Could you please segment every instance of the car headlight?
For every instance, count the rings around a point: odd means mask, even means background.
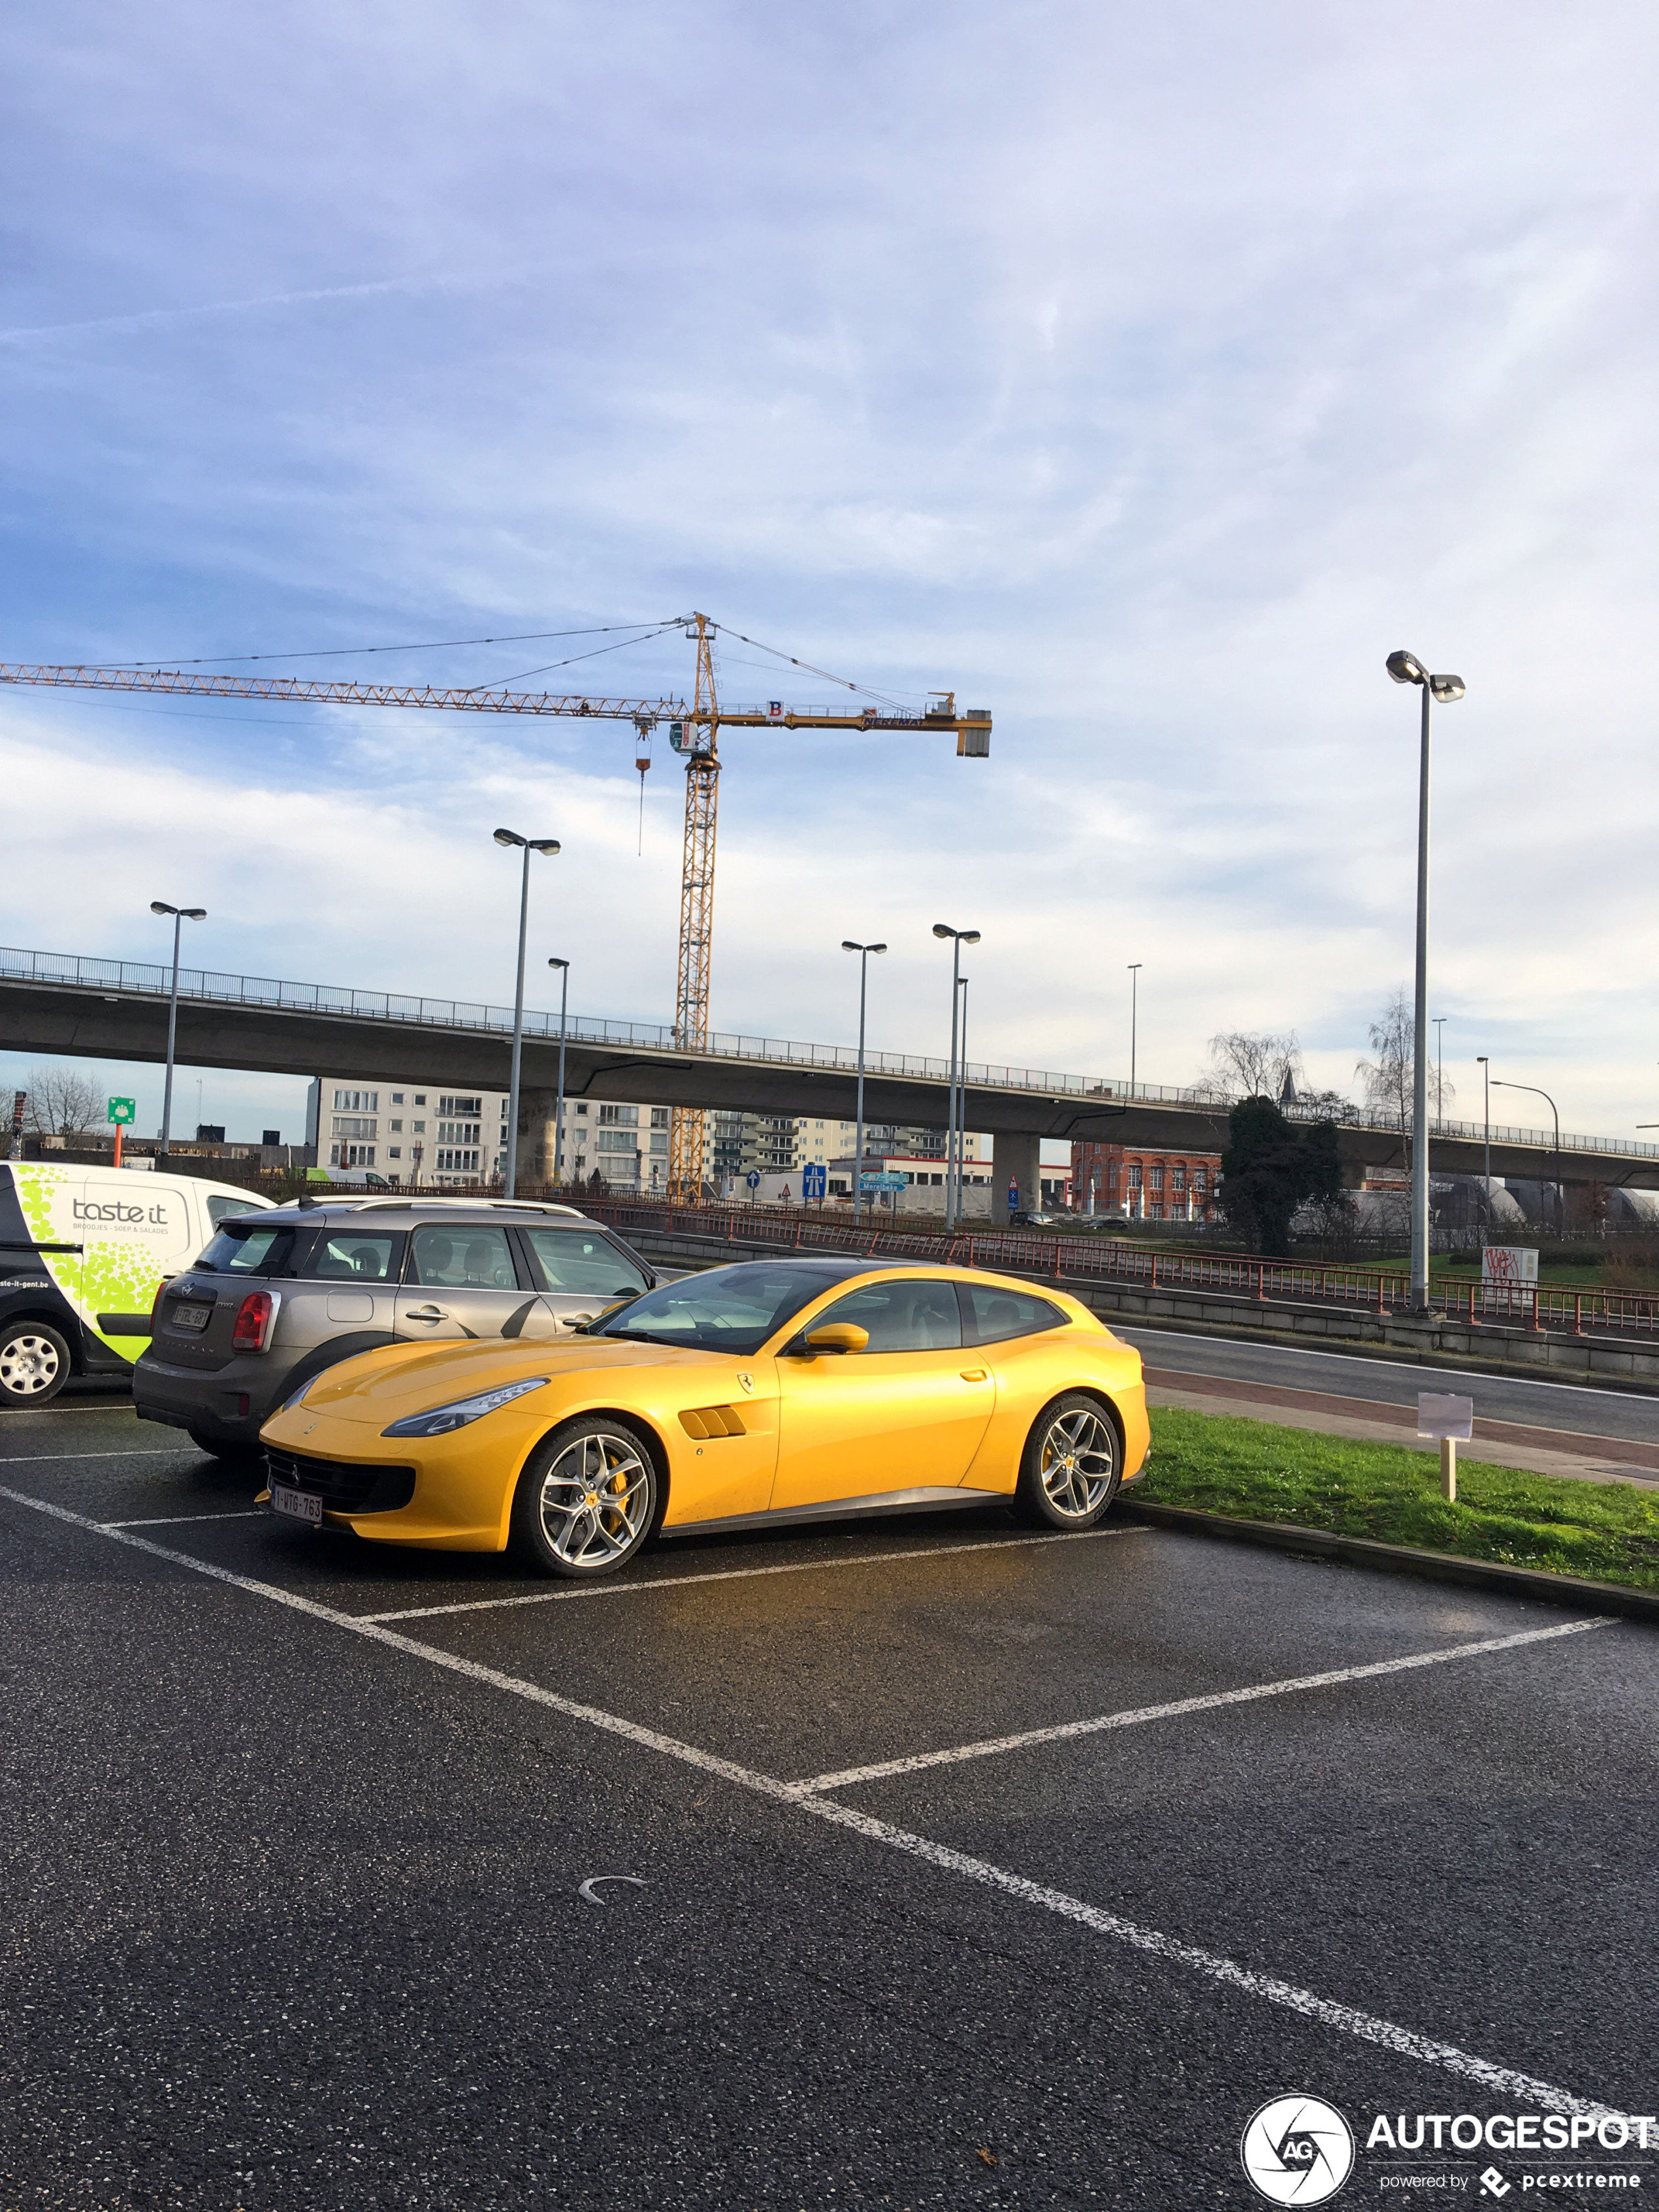
[[[400,1419],[381,1432],[385,1437],[428,1437],[445,1434],[469,1424],[520,1397],[546,1386],[549,1377],[526,1379],[453,1401]]]
[[[286,1412],[302,1402],[317,1376],[313,1375],[307,1378],[283,1401],[277,1411]]]

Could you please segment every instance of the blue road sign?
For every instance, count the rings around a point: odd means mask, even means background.
[[[752,1191],[758,1188],[762,1179],[760,1172],[752,1169],[746,1173],[744,1179],[747,1186]]]
[[[860,1186],[865,1192],[902,1190],[907,1187],[905,1175],[896,1172],[884,1172],[861,1175]]]
[[[827,1175],[825,1166],[821,1163],[807,1163],[802,1168],[802,1198],[808,1202],[822,1200],[825,1195],[827,1185]]]

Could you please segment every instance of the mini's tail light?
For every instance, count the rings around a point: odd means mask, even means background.
[[[158,1285],[153,1299],[150,1312],[152,1322],[159,1321],[161,1302],[171,1285],[171,1279],[164,1279]]]
[[[276,1300],[269,1291],[258,1291],[246,1294],[235,1317],[232,1335],[233,1349],[261,1353],[267,1348],[276,1310]]]

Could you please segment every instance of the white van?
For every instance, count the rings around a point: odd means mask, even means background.
[[[13,1161],[0,1164],[0,1407],[40,1406],[55,1397],[72,1374],[122,1375],[135,1363],[149,1341],[147,1319],[161,1283],[189,1266],[227,1216],[268,1208],[273,1201],[244,1189],[188,1176],[70,1164]]]

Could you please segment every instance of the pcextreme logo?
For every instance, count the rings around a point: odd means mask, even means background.
[[[1252,2116],[1241,2137],[1241,2158],[1246,2177],[1257,2194],[1277,2205],[1317,2205],[1334,2196],[1348,2179],[1355,2158],[1354,2137],[1346,2119],[1334,2106],[1315,2096],[1287,2094],[1272,2099]]]

